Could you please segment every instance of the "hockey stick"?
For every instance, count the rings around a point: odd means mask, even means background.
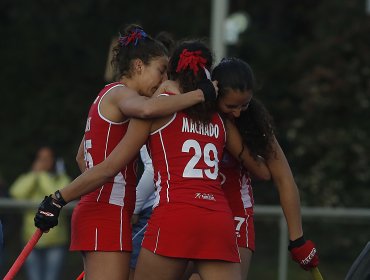
[[[40,229],[36,229],[35,233],[33,234],[31,238],[26,245],[8,272],[5,276],[3,280],[9,280],[13,279],[21,267],[32,250],[39,240],[43,233]]]
[[[314,267],[316,268],[311,269],[312,276],[314,280],[323,280],[323,278],[318,268],[319,267]]]
[[[84,278],[84,274],[85,274],[83,270],[80,275],[75,279],[78,280],[83,280]]]

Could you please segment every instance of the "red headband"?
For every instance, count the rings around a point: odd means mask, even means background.
[[[199,67],[204,68],[207,61],[204,57],[201,56],[202,53],[201,50],[195,51],[189,51],[185,48],[180,55],[180,57],[177,68],[176,67],[176,72],[179,72],[186,69],[188,67],[192,70],[195,75],[196,75],[199,69]]]

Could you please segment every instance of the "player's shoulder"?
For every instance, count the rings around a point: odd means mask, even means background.
[[[110,91],[109,94],[112,98],[117,99],[122,99],[135,96],[138,96],[138,92],[122,84],[116,84],[118,85],[113,87],[108,91]]]

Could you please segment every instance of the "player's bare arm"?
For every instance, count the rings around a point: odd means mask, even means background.
[[[280,201],[281,206],[285,215],[288,227],[290,240],[294,240],[302,236],[303,234],[301,219],[300,203],[300,199],[298,189],[296,184],[290,167],[285,155],[276,139],[274,139],[274,145],[275,155],[266,161],[267,165],[270,170],[274,183],[279,193]]]
[[[84,159],[84,137],[83,137],[78,149],[78,151],[76,157],[76,161],[81,172],[82,174],[85,171],[86,167]]]
[[[160,96],[156,98],[149,98],[144,96],[136,95],[137,96],[132,95],[128,96],[120,101],[119,106],[120,110],[125,113],[126,116],[130,117],[147,118],[151,118],[165,116],[169,115],[204,101],[204,97],[202,91],[199,89],[188,93],[163,97]]]
[[[255,160],[251,155],[247,147],[243,144],[242,139],[237,129],[234,124],[233,124],[228,120],[225,121],[225,126],[227,133],[226,148],[234,158],[239,159],[243,165],[252,175],[258,179],[263,180],[271,180],[271,175],[270,171],[265,162],[261,157],[259,160]]]
[[[76,199],[83,195],[93,191],[113,177],[126,165],[137,156],[142,146],[146,141],[149,135],[151,126],[151,121],[147,121],[136,119],[131,120],[126,134],[115,148],[105,160],[99,164],[87,170],[73,181],[67,186],[60,190],[60,192],[65,201],[68,202]]]

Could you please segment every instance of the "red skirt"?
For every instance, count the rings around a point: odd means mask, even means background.
[[[124,207],[106,203],[88,202],[84,202],[77,205],[73,212],[71,228],[71,239],[70,250],[75,251],[132,251],[132,238],[131,219],[132,213],[127,211]]]
[[[148,223],[142,246],[156,254],[169,257],[192,259],[220,260],[232,262],[240,262],[240,258],[235,234],[233,217],[230,212],[224,212],[216,211],[191,205],[191,204],[170,203],[165,205],[156,207]]]

